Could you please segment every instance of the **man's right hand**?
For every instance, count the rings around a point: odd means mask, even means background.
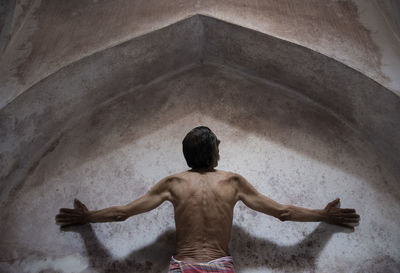
[[[61,226],[62,227],[73,225],[80,225],[84,224],[89,223],[89,211],[87,207],[81,202],[77,199],[74,199],[74,209],[62,208],[60,209],[59,214],[56,215],[56,224]]]
[[[325,215],[323,215],[327,218],[324,220],[326,223],[333,224],[341,226],[352,229],[355,227],[351,224],[355,224],[359,223],[360,217],[356,212],[355,209],[346,208],[342,209],[338,207],[340,203],[340,199],[338,197],[337,199],[327,204],[323,211]]]

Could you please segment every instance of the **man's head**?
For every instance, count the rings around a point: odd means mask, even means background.
[[[219,153],[218,146],[220,141],[219,141],[214,133],[207,127],[203,126],[199,126],[191,130],[185,137],[182,143],[184,156],[189,167],[196,169],[210,169],[217,166],[219,158]]]

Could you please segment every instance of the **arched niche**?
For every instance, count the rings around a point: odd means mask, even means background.
[[[314,226],[285,226],[248,211],[243,205],[238,205],[232,243],[237,257],[245,253],[251,262],[238,258],[238,265],[242,270],[249,267],[264,272],[265,268],[290,271],[305,270],[311,271],[330,266],[345,253],[357,260],[354,266],[363,271],[369,264],[379,271],[394,266],[399,253],[392,244],[398,240],[394,233],[398,224],[399,190],[395,182],[399,142],[399,98],[364,75],[330,58],[289,42],[205,16],[195,16],[82,59],[49,76],[22,94],[0,111],[1,131],[1,195],[3,224],[0,228],[3,243],[0,249],[6,261],[3,268],[23,271],[25,265],[46,270],[50,260],[52,270],[59,259],[74,249],[79,257],[71,258],[77,267],[81,258],[95,263],[107,255],[106,262],[99,265],[99,271],[114,265],[123,272],[137,265],[137,272],[148,272],[165,266],[169,253],[165,241],[170,237],[167,229],[172,228],[172,210],[168,205],[135,219],[135,234],[128,243],[106,245],[110,251],[128,253],[135,259],[115,263],[100,245],[93,248],[94,236],[90,230],[80,233],[88,251],[83,251],[76,236],[60,235],[52,221],[59,206],[68,206],[73,194],[87,202],[90,207],[102,207],[143,194],[156,177],[181,169],[184,162],[179,150],[183,134],[197,123],[211,125],[223,141],[221,167],[245,173],[260,190],[283,202],[316,207],[329,198],[331,193],[339,193],[349,206],[358,207],[365,223],[353,237],[338,237],[332,242],[328,241],[337,230],[327,227],[311,230]],[[115,225],[96,228],[100,241],[125,240],[131,225]],[[357,244],[376,250],[385,249],[387,253],[374,260],[365,260],[371,253],[363,251],[357,259],[354,249]],[[162,231],[161,242],[137,249],[136,245],[145,245],[153,240]],[[262,233],[261,226],[269,228],[269,239]],[[349,262],[334,268],[349,269]],[[336,252],[337,245],[350,244]],[[305,238],[297,242],[297,238],[309,233]],[[275,254],[266,254],[272,248]],[[261,181],[265,176],[269,183]],[[162,255],[160,260],[154,253]]]
[[[101,104],[140,87],[184,70],[193,65],[212,64],[231,67],[249,75],[284,85],[316,102],[363,135],[391,162],[398,166],[400,134],[400,99],[393,93],[362,74],[332,59],[308,49],[274,37],[208,17],[197,15],[166,27],[82,59],[49,76],[22,94],[0,111],[1,139],[1,171],[0,176],[4,181],[21,180],[26,174],[53,144],[65,128],[78,117],[93,110]],[[10,184],[2,182],[2,188]]]

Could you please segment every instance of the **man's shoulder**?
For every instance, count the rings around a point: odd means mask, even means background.
[[[190,172],[188,171],[183,171],[181,172],[172,174],[165,177],[162,179],[164,180],[171,183],[174,182],[181,182],[190,179]]]
[[[215,171],[210,173],[210,174],[214,174],[228,180],[242,180],[245,178],[239,174],[231,171],[227,171],[218,169],[215,169]],[[190,180],[191,176],[195,174],[195,173],[189,170],[188,170],[177,173],[173,174],[172,174],[164,178],[164,180],[169,181],[177,181]]]
[[[169,182],[177,181],[182,180],[184,176],[184,172],[179,172],[181,173],[177,173],[169,175],[163,178],[164,181]]]
[[[244,178],[239,174],[231,171],[227,171],[219,170],[217,171],[224,175],[228,178],[235,179],[240,179]]]
[[[237,173],[230,171],[228,171],[218,170],[219,175],[221,179],[230,184],[235,184],[239,183],[239,184],[243,181],[245,181],[245,178],[241,175]]]

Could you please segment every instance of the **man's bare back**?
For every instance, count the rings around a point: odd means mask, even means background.
[[[176,252],[174,256],[176,259],[190,262],[205,262],[229,255],[228,247],[232,225],[234,207],[238,199],[234,185],[234,174],[222,171],[218,171],[199,173],[200,172],[187,171],[171,177],[170,189],[171,193],[171,201],[174,206],[176,229]]]
[[[310,209],[289,205],[281,204],[260,193],[241,175],[214,169],[218,165],[219,155],[219,141],[208,127],[196,127],[184,138],[184,154],[188,164],[193,169],[163,178],[157,183],[143,196],[124,206],[116,206],[90,212],[85,205],[75,198],[74,209],[62,208],[56,218],[57,224],[64,226],[100,222],[123,221],[132,216],[149,211],[159,206],[165,201],[170,201],[174,206],[176,230],[176,248],[174,256],[177,260],[193,263],[206,262],[230,255],[228,247],[232,225],[234,207],[237,201],[241,201],[250,208],[281,220],[300,221],[306,222],[321,221],[354,229],[352,224],[359,222],[359,216],[354,209],[338,209],[339,199],[334,200],[326,205],[324,209]]]

